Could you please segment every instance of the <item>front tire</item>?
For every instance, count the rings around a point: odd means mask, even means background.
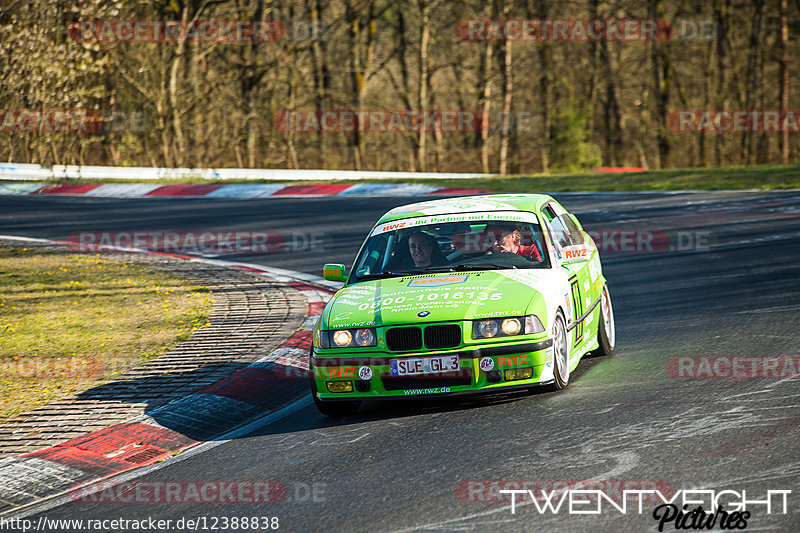
[[[553,390],[562,390],[568,386],[570,374],[569,364],[570,354],[570,345],[565,323],[563,316],[559,310],[554,321],[552,333],[554,355],[553,359],[554,369],[554,381],[550,388]]]
[[[599,356],[610,355],[614,352],[616,338],[615,325],[613,310],[607,285],[605,285],[601,294],[600,309],[600,317],[597,336],[598,340],[598,348],[591,353],[592,356]]]

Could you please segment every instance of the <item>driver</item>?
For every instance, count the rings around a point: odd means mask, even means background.
[[[416,268],[421,268],[442,263],[443,257],[435,238],[429,234],[421,231],[412,234],[408,240],[409,252]]]

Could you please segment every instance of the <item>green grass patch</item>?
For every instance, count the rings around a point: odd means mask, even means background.
[[[497,192],[554,192],[579,191],[707,190],[778,189],[800,188],[800,164],[767,165],[655,170],[637,173],[598,173],[590,172],[563,174],[525,174],[502,177],[494,176],[483,178],[451,179],[416,179],[409,173],[410,178],[385,180],[366,180],[300,181],[292,183],[302,184],[325,183],[421,183],[443,187],[476,188],[490,189]],[[188,184],[285,183],[267,180],[248,180],[244,179],[220,181],[193,177],[177,179],[141,180],[164,185]],[[51,183],[132,183],[132,180],[106,179],[89,179],[85,180],[50,180]]]
[[[208,287],[199,287],[173,274],[136,265],[104,259],[99,255],[84,255],[65,252],[47,252],[18,248],[0,247],[0,421],[73,393],[91,388],[163,353],[179,341],[188,339],[193,331],[208,325],[208,317],[213,299]]]
[[[394,180],[390,181],[421,183],[446,187],[489,189],[496,192],[532,193],[537,192],[596,191],[633,191],[777,189],[800,188],[800,164],[786,165],[770,165],[659,170],[631,173],[594,173],[515,175],[511,176],[448,180]]]
[[[613,173],[593,172],[578,174],[551,175],[547,174],[510,176],[471,180],[449,180],[445,186],[454,187],[486,188],[498,192],[538,192],[595,191],[642,191],[784,189],[800,188],[800,165],[761,165],[753,166],[710,168],[697,168],[666,170],[650,170],[645,172]]]

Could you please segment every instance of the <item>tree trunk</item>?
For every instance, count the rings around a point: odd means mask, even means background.
[[[405,109],[409,110],[413,109],[413,104],[411,98],[412,91],[409,70],[407,51],[408,47],[407,30],[405,16],[402,8],[398,8],[397,21],[398,48],[400,75],[400,85],[396,87]],[[410,163],[408,169],[412,172],[416,171],[418,147],[419,143],[418,135],[409,135],[409,150],[408,159]]]
[[[753,0],[755,10],[752,21],[747,70],[746,107],[747,111],[754,111],[757,106],[758,98],[762,83],[760,72],[761,68],[761,53],[764,34],[763,14],[764,0]],[[756,134],[749,127],[742,138],[742,148],[747,164],[752,164],[755,153]]]
[[[779,44],[780,49],[779,70],[779,96],[781,116],[788,110],[789,104],[789,97],[788,52],[787,44],[788,40],[787,5],[787,0],[779,0],[779,28],[780,33]],[[782,163],[786,164],[789,160],[789,132],[788,128],[784,128],[781,134],[780,150]]]
[[[672,67],[668,44],[656,41],[651,43],[651,52],[652,70],[654,81],[654,93],[656,113],[656,140],[658,152],[657,168],[664,168],[669,166],[669,158],[671,147],[666,128],[666,123],[671,85],[671,73]],[[665,19],[663,7],[661,0],[650,0],[650,19]]]
[[[350,48],[350,63],[353,104],[356,111],[363,110],[364,96],[366,89],[366,75],[374,48],[375,29],[374,8],[374,0],[370,0],[366,7],[366,21],[362,20],[361,10],[357,10],[349,0],[346,4],[345,17],[349,26]],[[353,149],[354,161],[356,170],[361,170],[363,166],[363,135],[356,126],[351,137],[351,145]],[[362,41],[362,33],[365,28],[367,33],[367,40],[365,45]]]
[[[417,5],[421,20],[419,34],[418,75],[418,93],[417,98],[419,109],[422,111],[426,109],[428,101],[428,51],[430,39],[430,6],[426,0],[417,0]],[[417,155],[419,170],[423,172],[427,171],[426,150],[427,133],[424,127],[419,130],[418,152]]]
[[[502,87],[502,95],[503,107],[500,131],[500,137],[499,174],[505,176],[507,172],[507,167],[509,136],[509,125],[512,105],[513,85],[512,56],[512,41],[506,40],[501,47],[501,57],[502,65],[501,76],[503,84]]]
[[[728,22],[730,7],[730,0],[715,0],[714,19],[717,30],[716,49],[717,69],[714,105],[716,110],[727,110],[729,101],[727,92],[729,87],[728,76],[728,62],[730,46],[728,35]],[[725,136],[718,134],[714,136],[715,158],[715,166],[723,166],[727,164],[727,160],[725,148]]]
[[[179,40],[175,50],[175,55],[171,65],[169,83],[169,93],[170,105],[172,113],[172,126],[175,142],[176,153],[174,159],[178,166],[184,166],[186,159],[186,142],[183,129],[182,112],[182,100],[179,88],[178,79],[181,72],[186,46],[185,40]],[[185,25],[189,19],[189,10],[188,6],[184,6],[181,16],[181,22]]]
[[[312,52],[314,60],[314,87],[315,108],[318,117],[326,107],[329,100],[328,95],[331,80],[326,56],[327,48],[324,38],[314,39],[312,46]],[[321,160],[321,168],[328,168],[328,145],[326,136],[319,130],[316,134],[317,147],[317,151]],[[311,21],[315,28],[319,27],[324,19],[323,12],[325,5],[321,0],[314,0],[311,7]]]
[[[554,101],[553,88],[554,84],[553,65],[551,54],[551,47],[549,43],[538,43],[539,72],[539,92],[541,100],[540,108],[542,115],[542,128],[540,146],[541,172],[546,173],[549,167],[550,144],[552,137],[552,108]],[[536,0],[536,11],[530,15],[531,18],[548,19],[548,4],[546,0]]]

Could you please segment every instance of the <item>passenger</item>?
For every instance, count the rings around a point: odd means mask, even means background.
[[[517,228],[513,229],[507,227],[503,228],[494,228],[495,235],[499,236],[494,243],[494,251],[500,253],[511,253],[527,257],[535,258],[538,262],[542,262],[541,254],[535,244],[524,246],[521,245],[521,231]]]

